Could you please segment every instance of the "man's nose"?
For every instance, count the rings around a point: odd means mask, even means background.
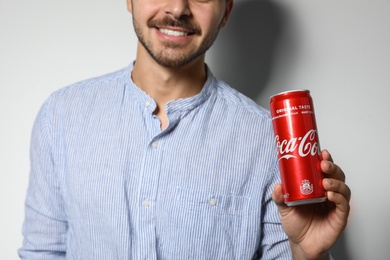
[[[172,15],[174,18],[178,19],[183,17],[184,16],[190,16],[191,14],[190,8],[189,5],[189,0],[164,0],[166,1],[166,5],[164,7],[164,11],[168,14]]]

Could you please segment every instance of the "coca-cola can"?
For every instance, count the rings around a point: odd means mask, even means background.
[[[278,157],[278,160],[282,183],[284,198],[284,202],[289,206],[295,206],[322,202],[326,201],[326,193],[322,185],[323,173],[320,167],[321,157],[321,153],[312,97],[309,90],[294,90],[280,93],[270,97],[270,108]]]

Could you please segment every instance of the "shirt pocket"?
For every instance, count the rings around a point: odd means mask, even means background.
[[[166,218],[163,224],[168,230],[160,234],[160,244],[162,252],[161,259],[211,259],[215,260],[220,259],[241,259],[244,252],[247,239],[247,224],[248,218],[249,198],[244,196],[227,195],[215,194],[202,191],[189,190],[176,186],[173,201],[166,209]]]

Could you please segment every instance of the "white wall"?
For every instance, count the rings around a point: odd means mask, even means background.
[[[264,106],[268,106],[269,96],[283,90],[301,88],[310,88],[314,99],[322,147],[330,150],[347,175],[347,181],[353,191],[352,208],[349,226],[334,251],[335,256],[341,259],[388,259],[387,247],[390,240],[390,211],[387,202],[387,166],[390,126],[389,106],[387,100],[390,84],[390,0],[273,0],[237,0],[231,19],[208,56],[208,62],[216,74]],[[136,39],[132,31],[131,18],[126,9],[124,1],[98,0],[68,1],[38,0],[34,1],[0,0],[0,209],[0,259],[17,259],[16,249],[21,245],[21,227],[23,219],[23,203],[28,179],[29,163],[28,152],[31,128],[37,112],[42,103],[51,92],[72,82],[112,71],[127,65],[135,56]]]

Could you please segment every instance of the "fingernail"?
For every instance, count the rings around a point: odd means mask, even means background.
[[[332,185],[332,180],[331,180],[327,178],[324,179],[326,185],[330,185],[328,186]]]
[[[332,167],[332,163],[330,161],[326,161],[326,166],[330,169]]]

